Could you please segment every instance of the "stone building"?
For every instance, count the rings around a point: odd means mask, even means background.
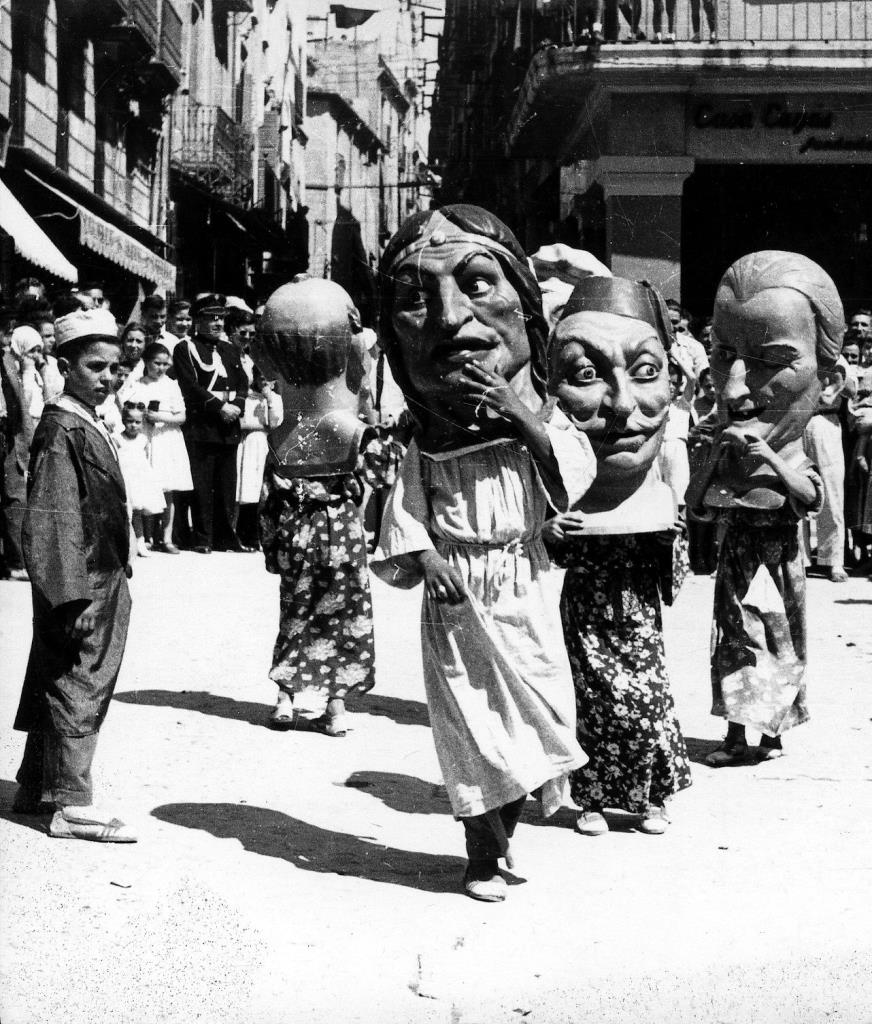
[[[597,45],[587,38],[586,5],[568,0],[447,0],[430,149],[444,169],[442,201],[479,201],[503,215],[529,249],[556,239],[591,249],[621,275],[650,278],[700,316],[709,312],[719,274],[739,255],[763,247],[793,249],[816,259],[834,276],[848,307],[868,302],[872,294],[869,230],[872,223],[872,4],[867,0],[724,0],[700,8],[699,0],[677,5],[672,41],[654,45],[654,0],[640,0],[638,41]],[[630,36],[629,6],[605,4],[605,36]]]
[[[181,80],[181,18],[174,0],[11,0],[0,7],[0,269],[4,295],[18,277],[36,274],[51,284],[102,281],[120,313],[131,308],[141,290],[173,289],[176,272],[167,243],[168,100]]]

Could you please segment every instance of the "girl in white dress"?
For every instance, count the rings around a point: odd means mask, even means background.
[[[254,548],[259,547],[258,539],[257,512],[263,486],[264,470],[269,449],[267,436],[270,431],[281,425],[284,415],[282,397],[275,391],[274,382],[266,380],[260,370],[254,367],[251,386],[240,423],[243,438],[237,450],[237,518],[236,531],[243,545]]]
[[[143,353],[144,372],[140,380],[126,383],[125,402],[141,403],[144,407],[144,426],[149,461],[165,494],[166,504],[159,530],[154,531],[153,549],[171,554],[178,554],[179,550],[172,540],[177,493],[192,490],[190,466],[181,426],[185,421],[185,405],[178,383],[165,375],[172,364],[168,349],[157,341],[147,345]]]
[[[144,410],[139,403],[127,402],[121,413],[123,432],[116,437],[119,464],[125,484],[129,513],[139,556],[146,557],[149,553],[144,536],[143,517],[162,514],[165,510],[165,499],[159,483],[146,455],[147,440],[143,433]]]

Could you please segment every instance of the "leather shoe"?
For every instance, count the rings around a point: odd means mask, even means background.
[[[191,550],[196,553],[203,554],[209,554],[213,552],[210,546],[204,545],[200,545],[198,546],[194,546]]]

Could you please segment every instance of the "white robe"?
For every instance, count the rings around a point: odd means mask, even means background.
[[[561,806],[567,774],[588,760],[576,741],[574,694],[555,594],[545,585],[551,566],[540,535],[550,500],[528,449],[518,441],[494,441],[438,455],[422,454],[413,441],[406,455],[399,478],[388,499],[381,532],[381,545],[370,566],[383,581],[402,587],[413,587],[421,578],[411,553],[434,548],[460,573],[468,594],[459,606],[423,598],[422,637],[425,684],[434,742],[455,817],[479,816],[539,788],[546,816]],[[570,506],[586,492],[595,475],[596,462],[587,439],[556,410],[547,428]]]

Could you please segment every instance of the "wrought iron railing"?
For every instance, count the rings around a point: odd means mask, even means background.
[[[606,0],[604,25],[607,42],[631,37],[631,25],[635,25],[647,42],[653,42],[659,30],[663,42],[692,42],[751,43],[872,42],[872,0],[620,0],[618,18],[612,0]],[[520,35],[528,52],[548,42],[561,46],[586,44],[589,5],[583,0],[551,0],[550,4],[521,21],[519,34],[515,25],[509,29]]]
[[[173,137],[171,156],[173,163],[181,170],[196,178],[212,190],[229,199],[237,194],[251,178],[251,156],[252,140],[251,133],[238,124],[220,107],[178,103],[174,114]]]

